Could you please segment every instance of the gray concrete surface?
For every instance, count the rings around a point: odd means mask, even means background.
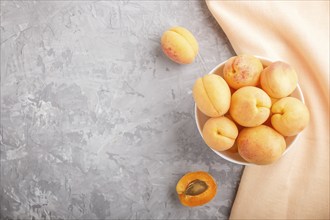
[[[227,38],[209,12],[204,1],[18,1],[1,1],[1,182],[0,199],[2,219],[224,219],[228,217],[242,172],[242,166],[232,164],[215,155],[202,141],[195,124],[193,110],[192,85],[197,77],[206,73],[219,63],[232,56],[233,52]],[[203,207],[191,208],[183,207],[178,200],[175,190],[176,183],[185,173],[198,170],[210,172],[218,183],[218,192],[213,201]],[[160,37],[163,31],[174,25],[184,26],[193,32],[200,44],[200,57],[192,65],[178,65],[166,58],[160,49]]]

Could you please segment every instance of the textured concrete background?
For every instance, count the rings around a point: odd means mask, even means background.
[[[234,55],[229,42],[209,12],[204,1],[103,1],[1,1],[1,191],[1,219],[220,219],[228,217],[243,167],[228,162],[217,156],[203,143],[195,124],[193,110],[192,86],[196,78],[210,70],[217,64]],[[185,172],[203,170],[211,173],[218,183],[218,194],[213,201],[203,207],[186,208],[179,203],[175,190],[176,183]],[[190,65],[179,65],[172,62],[163,55],[159,43],[162,32],[174,25],[184,26],[193,32],[200,44],[200,58]]]

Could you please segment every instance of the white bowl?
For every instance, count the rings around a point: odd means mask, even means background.
[[[233,153],[228,151],[224,151],[220,152],[212,149],[213,148],[209,148],[211,149],[218,155],[223,158],[231,162],[242,165],[256,165],[254,164],[249,162],[245,160],[237,153]],[[195,118],[198,130],[201,136],[203,137],[202,132],[203,127],[205,123],[209,118],[209,117],[205,115],[197,108],[196,103],[195,106]],[[285,151],[282,156],[288,152],[293,146],[294,144],[297,140],[300,134],[300,133],[295,136],[287,137],[285,137],[285,139],[287,147]],[[222,76],[223,76],[223,68],[226,62],[226,60],[218,65],[212,70],[211,70],[209,74],[216,74]],[[294,91],[290,96],[297,98],[303,102],[304,104],[304,99],[299,83]],[[260,59],[264,67],[268,66],[270,63],[275,62],[268,59],[262,57],[256,56],[256,57]]]

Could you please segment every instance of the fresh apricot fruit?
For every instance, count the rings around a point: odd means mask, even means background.
[[[180,64],[188,64],[193,62],[195,58],[198,53],[198,49],[199,47],[197,41],[191,32],[186,29],[182,27],[173,27],[163,33],[161,40],[161,44],[163,52],[172,60]]]
[[[231,94],[229,87],[225,80],[221,76],[214,74],[208,74],[196,80],[193,89],[193,97],[198,108],[201,112],[210,117],[219,117],[225,114],[228,110],[230,106]]]
[[[296,72],[289,64],[279,61],[273,63],[267,67],[261,72],[260,79],[261,86],[264,91],[271,97],[280,99],[289,95],[296,89],[298,82],[298,77]]]
[[[260,165],[264,165],[272,163],[280,158],[284,152],[286,148],[286,143],[284,137],[274,129],[265,125],[260,125],[260,126],[249,128],[244,128],[239,134],[236,141],[237,141],[238,151],[242,158],[249,162]]]
[[[226,117],[222,116],[223,117],[213,118],[209,118],[205,124],[202,131],[203,137],[206,144],[211,148],[218,151],[223,151],[228,149],[232,147],[238,135],[238,130],[236,125],[233,121]]]
[[[217,185],[213,177],[209,173],[202,171],[198,171],[196,172],[191,172],[186,174],[179,180],[177,184],[176,189],[180,202],[185,206],[191,207],[204,205],[212,200],[216,194],[217,190]]]
[[[256,86],[258,85],[261,72],[263,70],[263,66],[260,60],[252,55],[243,54],[241,55],[235,56],[229,59],[225,64],[223,71],[224,78],[231,88],[236,89],[243,88],[241,87],[248,86]]]
[[[271,108],[271,112],[274,114],[271,117],[271,124],[278,132],[284,136],[292,136],[296,135],[300,132],[307,127],[308,123],[309,123],[310,117],[309,111],[305,104],[298,99],[293,97],[285,97],[276,102]]]
[[[242,126],[247,127],[254,127],[263,124],[267,119],[269,117],[271,105],[271,100],[267,93],[260,89],[256,87],[251,86],[247,86],[239,89],[232,95],[231,100],[231,105],[229,110],[230,114],[235,121]]]

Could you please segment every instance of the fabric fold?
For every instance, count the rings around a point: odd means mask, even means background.
[[[303,131],[297,143],[288,153],[275,163],[267,166],[247,166],[244,171],[231,213],[230,219],[329,219],[329,123],[330,119],[329,114],[329,1],[218,1],[206,1],[210,11],[226,34],[234,49],[237,54],[246,53],[266,57],[275,61],[280,60],[287,62],[296,69],[301,87],[305,98],[305,102],[310,111],[311,119],[309,126]]]

